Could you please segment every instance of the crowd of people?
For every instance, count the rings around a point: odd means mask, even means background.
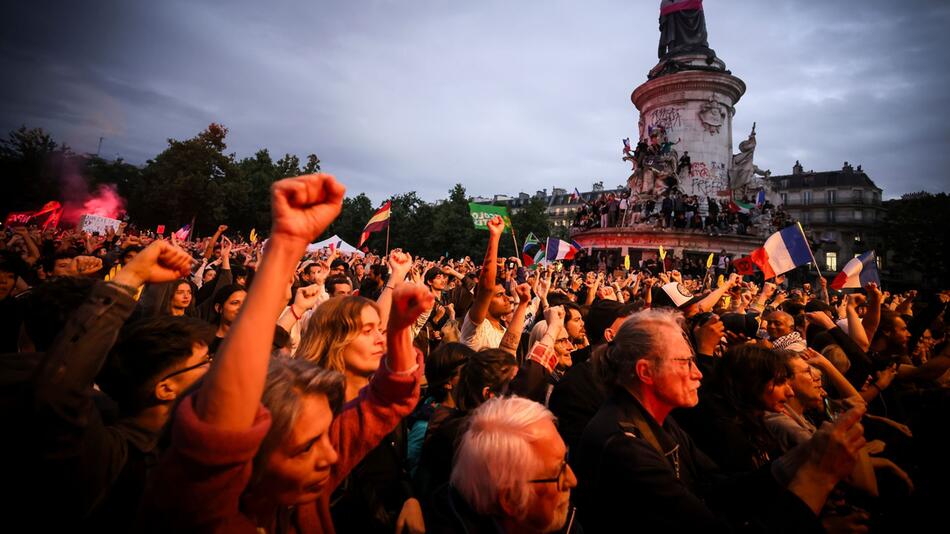
[[[226,225],[204,240],[186,242],[110,231],[103,235],[20,227],[5,230],[0,257],[0,341],[4,348],[0,411],[6,431],[0,458],[11,491],[3,501],[10,530],[283,532],[679,532],[702,528],[729,532],[846,532],[908,530],[932,517],[947,496],[946,415],[950,356],[944,324],[950,291],[891,294],[874,284],[846,293],[830,290],[824,278],[796,287],[784,279],[743,278],[723,263],[681,271],[654,262],[624,268],[559,262],[526,268],[497,252],[505,223],[497,217],[488,223],[490,237],[484,257],[421,259],[399,249],[383,255],[307,249],[340,213],[345,188],[332,177],[320,174],[280,180],[272,189],[272,228],[266,241],[252,243],[230,238]],[[674,205],[670,225],[681,219]]]
[[[626,191],[601,195],[591,202],[584,202],[574,215],[571,227],[574,232],[590,230],[596,228],[631,227],[697,232],[713,235],[742,235],[765,236],[791,223],[791,218],[782,206],[776,206],[767,200],[757,205],[754,200],[747,197],[740,198],[744,209],[726,199],[685,194],[676,189],[670,189],[657,198],[648,195],[644,196]]]

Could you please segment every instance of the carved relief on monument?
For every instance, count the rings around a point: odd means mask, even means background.
[[[698,113],[698,117],[705,131],[712,135],[719,134],[721,128],[724,122],[724,113],[721,104],[715,101],[711,96],[708,101],[703,103]]]

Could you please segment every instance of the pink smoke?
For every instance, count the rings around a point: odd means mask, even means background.
[[[57,162],[61,186],[61,196],[64,209],[62,220],[67,225],[77,224],[82,215],[91,214],[116,219],[122,217],[126,212],[125,206],[126,202],[119,194],[116,184],[101,184],[90,194],[88,181],[81,171],[81,165],[84,160],[79,157],[62,157]]]
[[[125,214],[125,200],[119,195],[115,184],[104,184],[99,186],[94,196],[85,201],[83,205],[84,214],[92,214],[110,218],[117,219]]]

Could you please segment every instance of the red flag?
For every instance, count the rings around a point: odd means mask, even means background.
[[[18,212],[9,213],[3,224],[9,225],[22,224],[27,224],[30,220],[47,214],[47,217],[43,225],[44,229],[58,226],[63,210],[61,204],[56,201],[51,201],[46,203],[43,207],[36,211]]]
[[[752,252],[750,258],[762,271],[766,279],[774,278],[776,275],[774,270],[769,263],[768,259],[768,255],[764,247],[760,247]]]
[[[733,261],[733,265],[735,268],[737,273],[741,275],[750,275],[754,274],[754,262],[752,257],[746,256]]]
[[[163,235],[165,231],[165,225],[158,225],[156,231],[157,234],[159,235]]]

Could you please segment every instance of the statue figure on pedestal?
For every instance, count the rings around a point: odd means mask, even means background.
[[[658,196],[668,189],[676,190],[679,182],[677,178],[677,166],[680,161],[677,151],[673,148],[680,140],[673,142],[669,141],[666,130],[662,125],[652,126],[648,129],[649,146],[643,141],[639,142],[632,158],[630,157],[629,142],[625,142],[624,160],[632,161],[634,165],[633,172],[628,180],[628,186],[632,192],[649,197]]]
[[[702,4],[702,0],[661,0],[659,21],[660,37],[658,55],[660,59],[680,54],[693,53],[716,55],[709,48]]]
[[[738,147],[740,152],[733,156],[733,165],[730,174],[730,189],[737,192],[744,190],[751,183],[754,173],[755,167],[753,161],[754,150],[756,146],[755,131],[755,123],[747,140],[741,142]]]

